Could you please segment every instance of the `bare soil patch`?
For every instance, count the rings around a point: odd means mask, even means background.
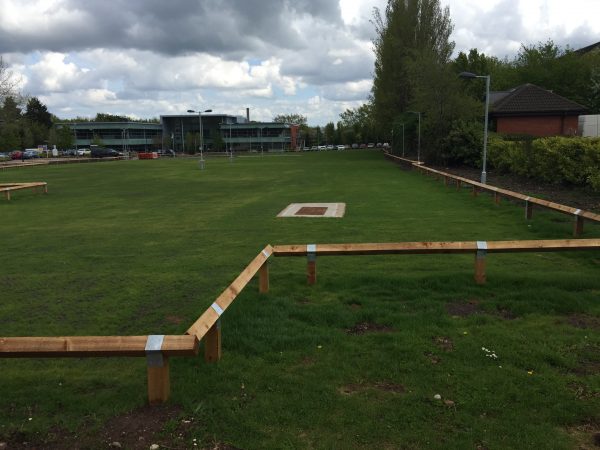
[[[592,450],[600,448],[600,424],[594,420],[589,421],[589,422],[579,425],[566,428],[566,432],[575,440],[577,450]]]
[[[362,308],[362,304],[358,303],[351,303],[348,305],[351,309],[356,310],[360,309]]]
[[[439,336],[433,338],[433,341],[436,346],[442,350],[449,352],[453,351],[454,345],[453,347],[453,342],[450,337]]]
[[[385,333],[394,331],[394,329],[388,326],[371,322],[362,322],[357,324],[353,327],[345,330],[347,334],[356,335],[362,335],[368,333],[372,333],[381,332]]]
[[[566,323],[574,327],[582,329],[591,329],[596,330],[600,329],[600,318],[581,314],[575,314],[570,316],[566,319]]]
[[[431,352],[425,352],[424,354],[433,365],[438,364],[441,362],[441,358],[433,353]]]
[[[340,387],[338,390],[341,394],[346,395],[351,395],[371,389],[374,389],[379,391],[395,393],[400,394],[406,392],[406,389],[403,385],[387,381],[379,381],[381,382],[369,383],[351,384],[344,386]]]
[[[450,303],[446,304],[446,310],[449,315],[454,316],[463,317],[467,317],[472,315],[481,313],[480,306],[480,301],[473,299],[465,302],[458,302]]]
[[[59,429],[53,429],[45,435],[26,440],[23,435],[13,435],[7,442],[7,449],[47,449],[68,450],[98,448],[118,448],[138,450],[147,450],[153,444],[159,445],[163,448],[178,449],[185,449],[190,447],[190,433],[193,420],[181,419],[182,407],[174,405],[163,406],[145,406],[112,418],[105,423],[100,430],[93,430],[82,427],[82,432],[74,433]],[[168,432],[164,430],[168,424],[172,424]]]

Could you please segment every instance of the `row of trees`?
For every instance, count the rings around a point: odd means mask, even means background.
[[[346,110],[340,117],[341,135],[353,135],[360,141],[363,136],[378,140],[395,141],[395,149],[399,148],[400,139],[405,138],[406,147],[416,151],[418,111],[421,113],[421,143],[424,157],[430,161],[448,163],[467,160],[475,164],[482,143],[484,83],[464,81],[457,76],[464,71],[491,76],[491,90],[507,90],[525,83],[533,83],[586,106],[592,114],[600,112],[600,52],[581,53],[568,48],[562,49],[551,41],[531,46],[523,45],[517,56],[511,60],[488,56],[474,49],[467,53],[460,52],[455,59],[450,58],[455,47],[450,38],[453,28],[448,7],[442,9],[439,0],[389,0],[384,12],[374,8],[373,22],[377,35],[373,42],[376,58],[372,92],[366,104],[358,108]]]

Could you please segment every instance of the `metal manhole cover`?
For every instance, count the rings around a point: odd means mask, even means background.
[[[294,214],[297,215],[308,215],[321,216],[325,214],[328,208],[326,207],[302,207]]]

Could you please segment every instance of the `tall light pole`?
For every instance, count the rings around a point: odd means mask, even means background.
[[[207,112],[212,112],[212,109],[208,109],[203,111],[199,110],[198,111],[192,110],[187,110],[188,113],[196,113],[197,111],[199,118],[199,122],[200,144],[200,167],[202,171],[204,169],[203,148],[204,144],[203,139],[202,118],[201,120],[202,114],[202,112],[209,113]]]
[[[421,131],[421,112],[413,111],[407,111],[408,113],[417,114],[418,116],[418,163],[420,163],[420,155]]]
[[[487,175],[486,170],[487,152],[488,130],[489,103],[490,81],[490,75],[477,75],[473,73],[469,72],[461,72],[458,77],[466,79],[485,78],[486,80],[486,90],[485,113],[484,138],[483,147],[483,160],[481,176],[481,183],[486,184]]]

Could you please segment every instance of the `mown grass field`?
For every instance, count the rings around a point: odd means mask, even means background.
[[[162,438],[176,448],[214,447],[218,443],[244,449],[280,448],[459,448],[593,448],[594,433],[600,432],[600,252],[495,254],[487,257],[487,285],[473,283],[473,256],[441,255],[324,257],[318,259],[318,283],[307,287],[304,258],[271,259],[271,291],[260,296],[254,279],[222,317],[223,360],[208,366],[202,357],[171,359],[171,405],[182,405],[181,418],[167,422]],[[572,236],[572,219],[554,212],[535,211],[533,221],[525,221],[522,206],[504,202],[498,207],[487,194],[476,198],[394,165],[375,152],[340,152],[209,160],[203,172],[194,159],[119,162],[12,169],[0,173],[0,182],[48,181],[49,195],[16,192],[11,202],[0,200],[2,247],[0,254],[0,336],[25,336],[182,334],[266,244],[287,244],[467,240],[562,239]],[[98,448],[107,448],[99,434],[107,420],[138,408],[146,403],[146,372],[144,359],[0,359],[0,442],[36,442],[50,447],[56,435],[85,437]],[[346,202],[347,210],[344,219],[283,219],[274,217],[291,202]],[[600,237],[600,227],[586,223],[584,237]],[[181,437],[178,433],[181,419],[190,421]],[[358,333],[362,327],[381,328]],[[482,347],[498,355],[492,359]]]

